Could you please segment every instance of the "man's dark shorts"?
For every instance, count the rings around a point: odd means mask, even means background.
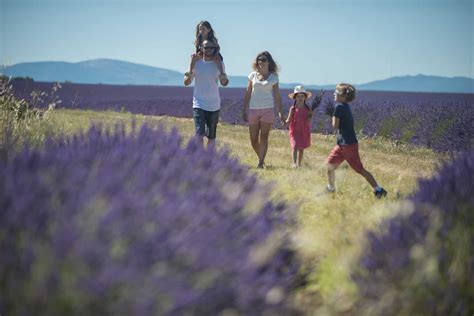
[[[193,108],[193,116],[195,124],[195,131],[196,135],[206,136],[210,139],[216,139],[216,132],[217,126],[219,119],[219,110],[215,111],[208,111],[198,108]]]

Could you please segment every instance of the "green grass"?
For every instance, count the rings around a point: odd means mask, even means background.
[[[247,127],[219,123],[217,145],[229,147],[232,155],[251,168],[263,181],[272,183],[274,187],[272,199],[284,198],[290,203],[298,206],[299,227],[294,233],[294,238],[298,251],[310,273],[310,282],[306,287],[295,294],[294,301],[310,315],[329,314],[350,314],[351,308],[357,294],[355,285],[351,281],[349,275],[354,263],[354,259],[363,244],[363,233],[370,228],[375,228],[383,219],[394,215],[394,206],[416,189],[417,178],[432,176],[438,162],[443,158],[428,149],[396,144],[383,138],[361,139],[359,147],[363,164],[389,192],[388,198],[384,200],[376,200],[373,195],[370,186],[344,163],[336,172],[337,193],[325,194],[326,176],[324,161],[335,142],[334,136],[312,134],[312,147],[305,151],[302,169],[291,169],[291,156],[287,131],[274,129],[271,133],[267,162],[268,168],[264,170],[256,170],[257,158],[250,145]],[[118,122],[129,122],[133,117],[139,125],[144,122],[160,122],[169,128],[176,127],[186,139],[192,136],[194,131],[192,119],[135,115],[119,112],[102,112],[71,110],[56,110],[51,116],[57,132],[71,134],[88,128],[91,123],[112,124]]]

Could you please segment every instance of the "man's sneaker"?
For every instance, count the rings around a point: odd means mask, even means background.
[[[383,197],[386,197],[387,195],[387,191],[382,188],[380,190],[374,191],[374,194],[377,199],[379,199]]]

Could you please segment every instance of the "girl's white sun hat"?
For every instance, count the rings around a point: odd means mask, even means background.
[[[294,98],[294,94],[295,95],[298,93],[305,93],[308,100],[312,95],[312,93],[308,91],[306,91],[303,85],[298,85],[294,88],[294,92],[289,94],[288,95],[289,98],[292,99]]]

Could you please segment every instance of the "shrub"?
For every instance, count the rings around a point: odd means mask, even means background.
[[[27,147],[10,160],[0,163],[0,246],[0,313],[7,315],[29,314],[42,315],[181,315],[185,314],[214,315],[226,309],[252,316],[264,313],[294,314],[287,301],[289,291],[293,288],[299,265],[289,242],[288,230],[295,223],[291,209],[281,202],[275,203],[267,200],[269,187],[257,182],[256,176],[248,173],[248,169],[229,157],[226,151],[204,150],[193,140],[184,148],[176,131],[169,133],[145,126],[126,135],[123,126],[119,126],[112,132],[93,126],[88,132],[69,139],[47,140],[42,151]]]
[[[364,310],[364,314],[383,315],[471,315],[474,311],[474,197],[472,193],[474,186],[474,150],[463,154],[441,167],[438,174],[431,179],[419,181],[419,189],[406,204],[402,214],[384,222],[380,232],[369,232],[368,237],[368,244],[360,260],[362,268],[354,274],[354,279],[359,286],[361,298],[360,308]]]
[[[48,119],[49,114],[60,102],[57,97],[56,93],[61,85],[53,85],[51,93],[33,91],[30,96],[29,100],[18,98],[14,96],[9,80],[5,78],[0,78],[0,159],[6,160],[11,152],[21,147],[22,144],[29,143],[30,145],[37,146],[41,144],[51,129],[50,123]]]

